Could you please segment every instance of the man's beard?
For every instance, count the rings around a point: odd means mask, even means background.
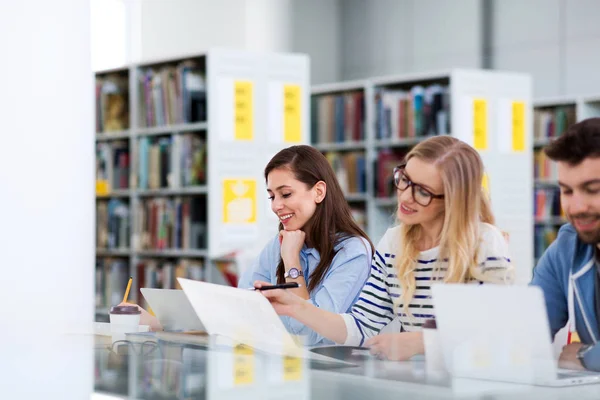
[[[600,242],[600,228],[594,230],[588,231],[583,232],[579,231],[574,223],[574,220],[581,219],[588,219],[593,218],[597,220],[600,219],[600,214],[577,214],[575,215],[570,215],[569,220],[573,225],[576,230],[579,237],[582,242],[589,244],[598,245]]]

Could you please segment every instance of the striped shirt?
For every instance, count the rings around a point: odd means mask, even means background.
[[[397,318],[403,331],[419,331],[427,319],[436,318],[431,297],[431,281],[442,280],[448,267],[448,260],[438,260],[439,246],[420,253],[414,271],[416,290],[409,306],[409,315],[404,313],[403,305],[398,303],[401,293],[396,266],[396,250],[400,244],[400,226],[389,229],[379,243],[372,262],[370,276],[351,312],[347,314],[342,314],[347,328],[347,337],[345,345],[362,345],[367,338],[377,335],[381,329]],[[512,270],[508,250],[508,245],[501,232],[490,224],[480,223],[481,240],[478,255],[478,270],[485,282],[512,283]],[[473,279],[472,283],[484,283]]]

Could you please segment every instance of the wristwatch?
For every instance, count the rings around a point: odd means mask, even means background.
[[[585,369],[586,367],[584,360],[585,354],[594,346],[590,344],[583,344],[579,349],[577,352],[576,357],[580,362]]]
[[[295,279],[299,277],[299,276],[303,276],[303,271],[294,267],[285,272],[284,277],[285,278],[290,278]]]

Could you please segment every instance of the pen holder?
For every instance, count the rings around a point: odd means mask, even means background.
[[[141,312],[137,306],[113,306],[110,311],[110,326],[113,343],[118,340],[124,340],[126,333],[138,332],[141,315]]]

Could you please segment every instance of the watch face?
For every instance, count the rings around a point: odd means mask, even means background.
[[[294,268],[293,268],[289,270],[289,276],[293,279],[294,279],[298,278],[299,274],[299,273],[298,269]]]

